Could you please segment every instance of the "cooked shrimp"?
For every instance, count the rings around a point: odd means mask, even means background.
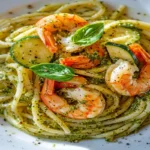
[[[56,89],[67,88],[74,88],[78,86],[81,86],[87,84],[87,80],[83,77],[79,76],[75,76],[74,78],[73,76],[73,79],[69,81],[63,82],[59,82],[55,81],[55,85],[54,85]]]
[[[85,53],[78,56],[74,56],[65,58],[61,58],[60,61],[61,64],[72,67],[73,68],[87,69],[92,68],[100,64],[101,60],[101,59],[104,55],[104,51],[100,45],[100,43],[96,42],[98,43],[92,44],[94,45],[89,46],[85,49]]]
[[[64,58],[60,59],[60,63],[66,65],[66,66],[70,66],[74,68],[85,68],[85,69],[94,67],[100,64],[100,58],[104,55],[104,51],[98,42],[93,44],[90,46],[86,47],[74,44],[71,40],[71,34],[77,30],[79,28],[87,24],[87,21],[80,17],[76,15],[64,13],[59,13],[61,14],[57,14],[51,15],[42,19],[38,22],[37,21],[36,27],[38,34],[45,45],[49,48],[50,52],[55,53],[59,50],[71,53],[72,52],[76,52],[80,50],[84,50],[86,53],[86,55],[82,55],[71,57]],[[68,32],[67,35],[69,37],[63,37],[63,31]]]
[[[105,101],[102,95],[98,91],[83,87],[68,88],[64,88],[62,91],[68,96],[66,97],[73,99],[77,101],[77,104],[75,105],[71,105],[67,103],[67,100],[57,95],[54,91],[54,82],[55,81],[46,79],[44,83],[44,85],[41,92],[41,98],[42,100],[48,108],[54,112],[70,118],[79,119],[93,118],[101,114],[103,111],[105,107]],[[49,91],[52,90],[51,92]]]
[[[139,61],[146,64],[150,64],[150,56],[142,47],[142,46],[136,43],[129,45],[130,50],[135,54]]]
[[[108,85],[120,94],[122,95],[131,96],[138,95],[146,92],[150,90],[150,56],[140,45],[135,43],[135,44],[130,45],[129,47],[134,53],[139,60],[140,61],[143,63],[144,63],[142,68],[140,72],[140,74],[138,78],[133,78],[134,72],[139,70],[136,66],[132,64],[127,61],[121,60],[117,61],[116,64],[111,65],[107,71],[105,76],[106,82]]]
[[[70,51],[72,52],[77,50],[81,48],[81,46],[76,45],[71,42],[71,40],[70,36],[67,38],[62,38],[61,32],[65,31],[70,33],[68,34],[70,34],[79,28],[87,24],[87,21],[80,17],[76,15],[72,14],[62,13],[58,13],[60,14],[54,14],[46,17],[42,19],[36,23],[36,29],[38,33],[38,34],[43,42],[49,49],[52,53],[56,53],[58,50],[59,43],[61,43],[61,45],[64,45],[66,51]],[[59,40],[55,38],[56,34],[58,34],[58,32],[61,39]]]

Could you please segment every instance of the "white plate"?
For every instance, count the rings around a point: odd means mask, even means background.
[[[127,150],[125,149],[132,150],[150,150],[150,127],[148,127],[135,134],[133,134],[123,139],[119,139],[118,142],[114,143],[109,143],[102,139],[94,140],[88,140],[77,143],[73,143],[56,141],[52,140],[38,139],[35,137],[33,137],[22,132],[3,121],[3,119],[0,119],[0,150],[99,150],[111,150],[109,149],[118,150]],[[38,7],[51,2],[57,2],[55,1],[61,2],[66,1],[68,0],[41,0],[41,2],[36,2],[39,0],[27,0],[23,1],[19,0],[3,0],[3,1],[0,6],[0,13],[4,13],[0,17],[1,18],[9,17],[27,12],[31,12],[38,8]],[[129,10],[129,14],[134,18],[149,22],[150,22],[150,1],[148,0],[128,0],[124,1],[120,0],[105,0],[104,2],[110,5],[111,7],[116,8],[120,5],[118,4],[124,4],[128,6]],[[37,3],[33,4],[34,8],[32,9],[27,9],[27,5],[32,3],[35,2]],[[14,14],[12,15],[9,14],[10,10],[14,12]],[[140,15],[136,14],[140,11]],[[16,8],[17,6],[17,9],[11,9],[15,7]],[[20,6],[23,4],[25,6]]]

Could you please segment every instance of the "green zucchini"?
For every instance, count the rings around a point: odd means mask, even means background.
[[[111,30],[110,31],[105,33],[102,38],[102,42],[106,43],[107,42],[112,42],[120,44],[128,45],[136,42],[140,40],[141,36],[140,37],[140,32],[137,30],[126,27],[117,26],[119,27],[115,28],[111,28],[113,29]]]
[[[134,30],[141,32],[142,30],[142,29],[135,27],[135,25],[131,23],[125,22],[127,23],[120,23],[119,26],[122,27]]]
[[[29,36],[24,38],[23,38],[14,43],[14,44],[10,49],[10,54],[14,61],[15,61],[21,65],[27,68],[31,67],[33,65],[43,63],[47,63],[51,60],[53,55],[50,52],[43,43],[38,36]]]
[[[106,42],[106,47],[110,57],[112,60],[117,59],[121,59],[126,60],[137,65],[139,64],[139,62],[135,55],[134,54],[127,46],[121,44],[111,43],[113,42],[108,42],[107,44]]]

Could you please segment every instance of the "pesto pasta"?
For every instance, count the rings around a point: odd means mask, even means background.
[[[79,141],[84,139],[103,138],[109,141],[128,135],[138,130],[144,126],[150,124],[150,96],[149,92],[150,88],[149,70],[150,64],[150,49],[149,44],[150,36],[148,33],[150,30],[150,24],[140,21],[126,18],[121,15],[125,12],[126,6],[122,5],[115,11],[108,11],[107,5],[102,2],[91,0],[86,0],[73,3],[58,3],[45,5],[34,13],[22,15],[14,18],[0,20],[0,113],[10,124],[32,135],[45,138],[72,141]]]

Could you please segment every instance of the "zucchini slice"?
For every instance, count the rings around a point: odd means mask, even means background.
[[[120,23],[119,26],[122,27],[134,30],[141,32],[142,30],[142,29],[135,27],[135,25],[131,23],[125,22],[127,23]]]
[[[117,26],[119,27],[114,28],[108,32],[105,33],[102,38],[102,42],[106,43],[107,42],[112,42],[120,44],[128,45],[137,42],[135,41],[139,41],[141,36],[139,31],[137,30],[125,27]]]
[[[38,36],[29,36],[24,38],[23,38],[19,40],[12,46],[10,50],[10,54],[14,61],[15,61],[21,65],[27,68],[31,67],[33,65],[43,63],[47,63],[51,60],[53,55],[50,52],[43,43]]]
[[[139,63],[138,59],[136,57],[132,51],[126,46],[121,44],[111,43],[113,42],[108,42],[107,44],[106,42],[106,47],[110,57],[112,60],[117,59],[121,59],[126,60],[134,64],[138,65]]]

